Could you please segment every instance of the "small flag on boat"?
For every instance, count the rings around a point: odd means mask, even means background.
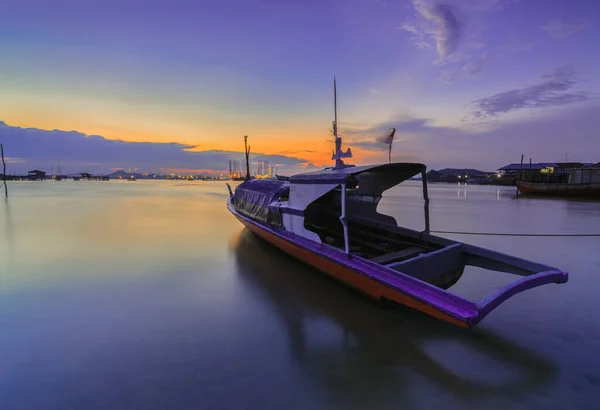
[[[391,151],[392,145],[396,130],[395,128],[390,128],[388,133],[385,135],[381,137],[377,138],[377,141],[381,143],[387,144],[389,148],[388,147],[389,155],[389,163],[391,163]]]
[[[384,143],[388,145],[391,145],[393,141],[396,129],[394,128],[390,128],[389,132],[385,135],[381,137],[378,138],[378,142]]]

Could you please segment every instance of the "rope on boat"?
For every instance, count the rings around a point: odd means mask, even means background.
[[[468,232],[446,231],[440,231],[430,230],[431,233],[445,234],[466,235],[496,236],[510,236],[533,237],[600,237],[600,233],[594,233],[572,234],[561,234],[539,233],[505,233],[483,232]]]

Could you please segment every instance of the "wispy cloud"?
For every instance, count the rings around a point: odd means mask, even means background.
[[[297,149],[299,150],[292,149],[288,150],[280,151],[279,153],[283,155],[292,155],[304,153],[316,153],[316,151],[314,150],[303,150]]]
[[[466,62],[462,61],[460,65],[456,64],[446,68],[442,71],[440,79],[443,83],[452,84],[456,83],[458,79],[471,77],[478,74],[484,70],[487,65],[487,54],[482,54]]]
[[[461,24],[455,14],[451,6],[444,4],[428,3],[422,0],[414,0],[413,5],[421,20],[415,24],[404,23],[400,28],[410,33],[415,44],[421,48],[428,47],[431,41],[435,44],[437,54],[440,61],[447,59],[457,50],[461,36]]]
[[[491,117],[517,110],[525,108],[532,108],[558,106],[584,101],[589,99],[589,95],[587,92],[574,90],[578,82],[573,69],[566,67],[561,67],[551,74],[541,76],[544,81],[527,87],[507,91],[474,101],[473,103],[476,109],[472,114],[476,117]]]
[[[408,118],[403,114],[396,119],[363,127],[346,127],[341,130],[346,139],[346,143],[353,147],[360,147],[366,150],[375,151],[386,149],[387,145],[378,141],[378,138],[387,134],[391,128],[395,128],[396,132],[394,142],[402,141],[403,138],[402,133],[413,133],[422,131],[429,128],[429,120],[418,118]]]
[[[575,20],[557,20],[551,21],[540,27],[545,31],[551,35],[555,37],[562,37],[577,33],[581,31],[587,27],[588,22],[582,19],[577,19]]]
[[[345,127],[341,129],[343,135],[351,139],[356,140],[363,138],[371,138],[379,136],[387,131],[391,128],[396,128],[397,132],[411,132],[422,129],[429,126],[429,119],[413,118],[407,118],[404,114],[396,119],[363,127]]]
[[[435,63],[440,66],[442,70],[440,78],[444,83],[454,83],[457,79],[473,76],[483,71],[487,65],[488,52],[482,34],[488,29],[474,18],[475,23],[470,25],[468,31],[463,21],[461,10],[455,4],[480,11],[505,3],[498,1],[479,2],[473,1],[468,3],[462,2],[446,3],[442,4],[427,0],[413,0],[412,4],[417,16],[416,20],[404,23],[399,28],[409,33],[414,44],[421,48],[435,48],[437,57]]]
[[[485,67],[487,63],[487,54],[482,54],[479,58],[471,60],[461,67],[462,73],[467,76],[471,76],[480,73]]]
[[[499,9],[509,5],[519,3],[520,0],[465,0],[464,6],[482,10],[495,9]]]

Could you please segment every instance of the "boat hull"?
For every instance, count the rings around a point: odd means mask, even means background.
[[[341,263],[325,253],[319,253],[305,247],[298,243],[293,239],[285,237],[286,232],[276,233],[273,229],[240,214],[231,207],[228,208],[242,224],[259,237],[274,246],[325,274],[379,301],[386,302],[391,302],[410,307],[437,318],[461,327],[467,328],[477,323],[479,320],[475,311],[470,309],[465,309],[463,317],[455,317],[450,313],[432,306],[425,301],[407,294],[387,283],[381,282],[359,270],[356,266],[352,266],[352,258],[346,258],[348,263]]]
[[[600,183],[569,184],[555,183],[557,184],[547,183],[535,183],[521,182],[517,185],[519,190],[522,195],[539,196],[569,197],[588,198],[600,198]]]

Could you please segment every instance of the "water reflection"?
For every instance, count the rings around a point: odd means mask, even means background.
[[[14,230],[13,223],[11,215],[11,206],[9,201],[6,197],[2,203],[3,213],[3,224],[5,227],[5,235],[7,247],[6,251],[8,260],[12,260],[14,249]]]
[[[369,405],[381,400],[408,402],[423,402],[423,397],[415,397],[422,386],[426,391],[430,382],[442,392],[463,399],[520,394],[552,382],[558,374],[554,364],[526,349],[481,328],[465,331],[408,309],[384,310],[282,253],[245,230],[233,238],[230,245],[237,264],[238,273],[243,280],[250,284],[253,291],[267,299],[279,315],[287,332],[292,359],[317,383],[325,387],[328,395],[337,403],[345,401],[356,405],[358,399]],[[315,338],[332,339],[326,335],[337,332],[339,336],[332,342],[310,343],[311,335],[317,328],[320,332]],[[475,371],[487,373],[488,380],[481,381],[482,377],[468,377]],[[494,376],[512,369],[509,376],[500,381]],[[461,355],[460,362],[448,364],[453,355]],[[415,373],[425,379],[421,383]]]

